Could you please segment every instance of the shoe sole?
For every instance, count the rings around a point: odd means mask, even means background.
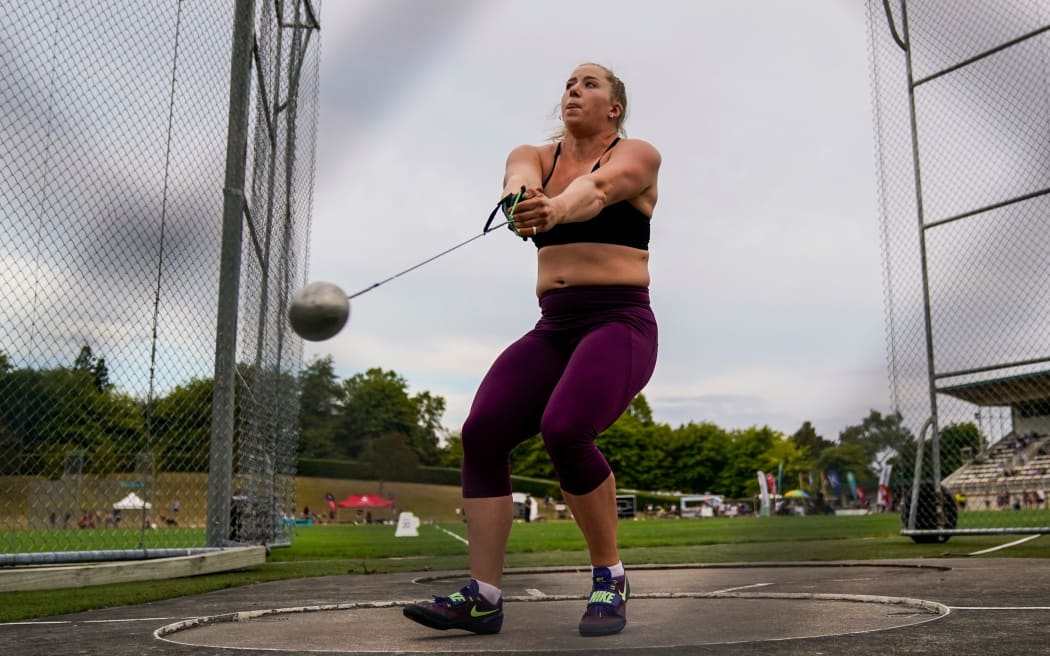
[[[411,606],[406,606],[403,610],[404,616],[422,625],[438,630],[460,629],[477,634],[489,635],[498,633],[502,625],[502,615],[490,619],[484,623],[479,623],[474,627],[459,626],[452,624],[442,617],[430,615],[424,610]]]
[[[610,635],[618,633],[624,629],[626,625],[626,618],[618,623],[588,624],[580,624],[578,628],[581,635],[587,637]]]

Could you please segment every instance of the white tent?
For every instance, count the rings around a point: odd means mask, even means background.
[[[119,510],[151,509],[151,503],[143,501],[139,496],[132,492],[118,502],[113,505],[113,509]]]

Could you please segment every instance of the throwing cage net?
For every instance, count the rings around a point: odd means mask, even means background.
[[[886,484],[902,514],[902,533],[920,542],[940,542],[961,533],[1050,533],[1047,491],[1050,486],[1050,262],[1050,27],[1050,3],[1046,0],[1005,0],[989,3],[942,0],[868,0],[881,209],[881,220],[891,397],[909,437],[885,455]]]
[[[310,225],[319,74],[319,0],[238,0],[232,3],[166,1],[85,3],[45,0],[31,5],[0,0],[0,136],[0,390],[0,564],[153,557],[246,543],[278,545],[290,541],[284,517],[293,513],[301,344],[284,319],[290,291],[304,283]]]

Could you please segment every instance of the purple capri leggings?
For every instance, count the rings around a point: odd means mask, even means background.
[[[472,498],[505,496],[511,493],[509,455],[514,446],[540,432],[564,491],[580,496],[596,489],[612,471],[595,443],[596,436],[614,423],[649,380],[655,368],[657,352],[657,327],[646,288],[630,286],[563,287],[543,294],[540,299],[541,317],[534,329],[512,344],[495,360],[480,386],[462,430],[463,461],[462,474],[463,497]]]

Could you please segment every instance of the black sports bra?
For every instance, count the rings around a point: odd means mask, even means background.
[[[586,221],[558,224],[548,231],[531,237],[539,250],[545,246],[575,243],[602,243],[622,245],[648,251],[650,236],[650,218],[628,201],[624,200],[603,208],[596,216]],[[561,141],[556,148],[551,171],[543,182],[544,189],[553,175],[561,149]],[[618,143],[620,139],[616,138],[605,151],[605,153]],[[591,170],[596,171],[600,166],[600,157]]]

